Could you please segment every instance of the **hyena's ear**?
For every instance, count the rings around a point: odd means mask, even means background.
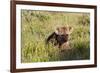
[[[73,26],[72,28],[70,25],[68,34],[71,34],[73,31]]]
[[[60,28],[58,26],[55,30],[55,33],[58,34],[59,34]]]
[[[56,28],[55,31],[56,34],[58,34],[58,28]]]

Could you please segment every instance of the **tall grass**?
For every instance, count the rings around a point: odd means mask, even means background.
[[[41,11],[40,11],[22,10],[21,13],[21,60],[23,63],[36,62],[43,62],[56,61],[73,60],[78,60],[89,59],[90,57],[90,26],[90,22],[89,20],[90,18],[88,13],[75,13],[59,12]],[[68,51],[61,52],[61,49],[54,46],[52,44],[46,45],[45,41],[49,35],[53,32],[54,32],[54,29],[58,26],[67,26],[67,25],[71,26],[74,29],[71,35],[70,36],[69,41],[71,49],[72,50],[66,50]]]

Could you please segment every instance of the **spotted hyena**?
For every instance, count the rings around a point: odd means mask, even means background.
[[[51,43],[55,46],[59,46],[57,47],[64,50],[65,49],[70,49],[69,44],[69,37],[73,29],[72,27],[68,26],[67,27],[63,26],[64,27],[57,27],[55,31],[50,35],[48,37],[46,41],[48,43],[52,42]]]

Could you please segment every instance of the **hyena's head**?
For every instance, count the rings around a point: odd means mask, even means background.
[[[70,34],[72,33],[73,29],[71,26],[66,26],[68,27],[62,26],[64,27],[58,27],[55,32],[58,36],[56,37],[58,38],[56,38],[59,44],[60,44],[60,48],[63,49],[69,49],[70,48],[68,39],[69,39]]]
[[[68,34],[68,35],[72,33],[73,29],[71,26],[66,26],[68,27],[62,26],[64,27],[57,27],[55,31],[56,34],[60,35],[64,35]]]

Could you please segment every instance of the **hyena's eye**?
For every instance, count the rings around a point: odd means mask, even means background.
[[[60,36],[64,37],[67,37],[69,35],[67,34],[65,34]]]

